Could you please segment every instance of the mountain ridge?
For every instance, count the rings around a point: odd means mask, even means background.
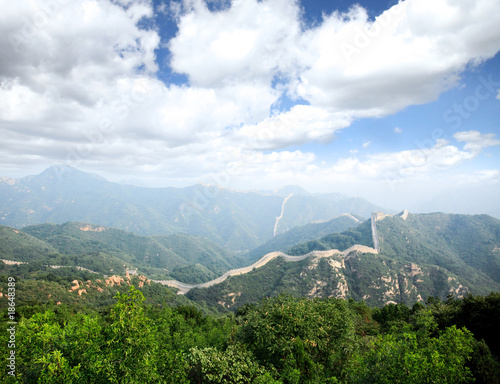
[[[251,250],[278,234],[283,233],[292,228],[318,220],[328,220],[346,212],[366,218],[374,211],[381,208],[362,199],[348,197],[338,194],[313,195],[299,192],[298,187],[293,189],[297,192],[288,201],[283,215],[278,224],[276,219],[282,212],[283,196],[279,194],[266,195],[254,192],[240,192],[207,185],[197,185],[181,188],[147,188],[113,183],[101,177],[66,166],[55,165],[37,175],[0,182],[0,222],[4,225],[18,228],[45,223],[62,223],[76,221],[91,223],[126,230],[141,235],[148,235],[182,233],[206,237],[220,245],[233,250]]]

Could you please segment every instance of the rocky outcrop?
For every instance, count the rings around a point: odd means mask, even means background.
[[[103,232],[107,230],[107,228],[106,227],[89,225],[85,225],[81,227],[78,228],[82,231],[86,231],[85,232],[89,231],[94,232]]]

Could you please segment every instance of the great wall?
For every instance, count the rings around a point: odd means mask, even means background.
[[[355,245],[344,251],[340,251],[335,249],[324,251],[313,251],[304,255],[298,256],[291,256],[283,252],[278,251],[269,253],[265,255],[255,263],[249,266],[228,271],[221,276],[215,279],[205,283],[190,285],[174,280],[151,280],[158,283],[176,288],[179,290],[178,294],[185,294],[194,288],[206,288],[224,281],[229,277],[244,274],[249,272],[256,268],[261,267],[278,257],[282,257],[285,260],[291,262],[301,261],[309,257],[329,257],[338,254],[345,257],[349,254],[356,251],[367,253],[372,253],[376,254],[379,252],[376,249],[362,245]]]
[[[225,281],[228,277],[245,274],[255,269],[263,266],[278,257],[280,257],[289,262],[295,262],[303,260],[309,257],[314,257],[318,258],[339,255],[346,257],[353,252],[357,252],[377,254],[380,252],[378,235],[377,233],[376,222],[393,215],[380,212],[373,212],[371,215],[371,223],[372,237],[374,248],[363,245],[356,244],[344,251],[334,249],[323,251],[313,251],[304,255],[298,256],[291,256],[281,251],[271,252],[265,255],[250,266],[229,270],[219,277],[213,280],[200,284],[187,284],[174,280],[151,280],[151,281],[178,289],[178,294],[185,294],[194,288],[206,288]],[[404,209],[398,216],[405,220],[407,219],[409,212]],[[24,262],[13,261],[7,260],[0,260],[7,264],[27,264]],[[97,273],[86,268],[80,267],[76,268],[94,273]],[[48,266],[52,268],[61,268],[67,266]]]
[[[357,252],[377,254],[380,252],[379,244],[376,226],[376,222],[393,215],[379,212],[374,212],[371,216],[371,225],[374,248],[358,244],[351,247],[344,251],[340,251],[335,249],[324,251],[313,251],[307,254],[299,256],[291,256],[283,252],[278,251],[269,253],[265,255],[256,262],[249,266],[228,271],[221,276],[211,281],[200,284],[187,284],[174,280],[154,280],[152,281],[179,289],[178,294],[185,294],[194,288],[206,288],[225,281],[229,277],[244,274],[249,272],[256,268],[262,267],[277,257],[281,257],[285,260],[291,262],[301,261],[309,257],[328,257],[337,254],[346,257],[353,252]],[[398,216],[405,220],[409,214],[407,210],[403,210]]]

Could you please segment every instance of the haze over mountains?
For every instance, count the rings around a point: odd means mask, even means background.
[[[225,247],[235,250],[250,250],[277,235],[293,227],[320,221],[326,221],[345,213],[351,213],[367,219],[371,212],[383,209],[361,198],[346,197],[340,194],[310,194],[299,187],[289,187],[273,192],[240,192],[222,189],[215,186],[196,185],[185,188],[143,188],[112,183],[96,175],[86,173],[67,166],[55,165],[38,175],[15,179],[0,179],[0,224],[20,228],[30,225],[49,223],[61,224],[70,221],[78,221],[117,228],[143,235],[182,233],[206,237]]]

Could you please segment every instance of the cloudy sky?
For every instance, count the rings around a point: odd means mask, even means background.
[[[471,197],[487,191],[500,191],[500,39],[500,14],[497,0],[417,0],[393,1],[363,0],[356,2],[345,0],[164,0],[0,0],[0,176],[19,177],[40,172],[54,163],[65,164],[120,182],[150,186],[184,186],[204,182],[234,189],[271,189],[294,183],[312,192],[338,192],[363,197],[390,208],[413,207],[435,197],[444,201],[458,191],[467,191]],[[490,203],[500,208],[499,194],[493,193]]]

